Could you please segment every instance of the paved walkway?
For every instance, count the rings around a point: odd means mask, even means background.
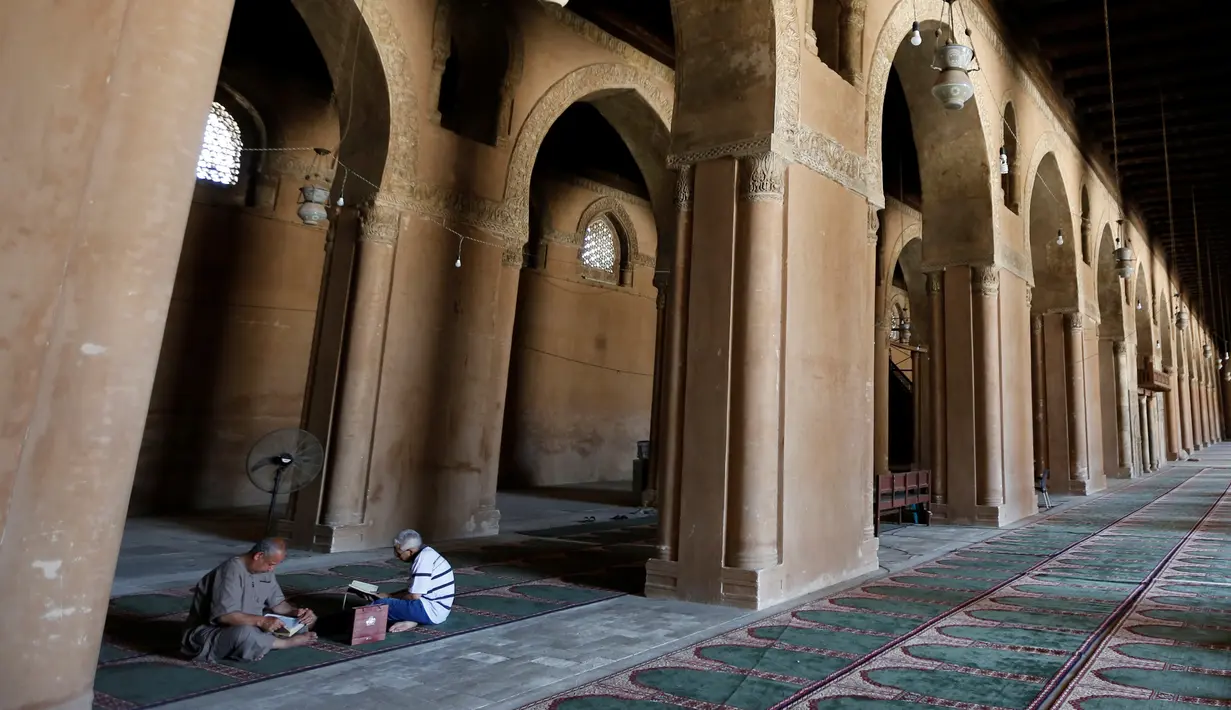
[[[414,706],[442,710],[509,710],[744,626],[815,598],[839,591],[842,586],[760,612],[624,597],[417,646],[166,705],[173,710],[240,707],[256,710],[312,710],[356,705],[369,710]],[[887,526],[882,532],[881,573],[843,585],[847,589],[877,576],[913,567],[996,535],[1000,531],[954,526]],[[1088,499],[1068,499],[1043,515],[1053,515]],[[579,512],[560,510],[561,520]],[[1112,490],[1126,484],[1117,480]]]

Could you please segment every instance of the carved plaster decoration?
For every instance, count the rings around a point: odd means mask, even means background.
[[[1126,354],[1127,350],[1126,343],[1121,339],[1113,339],[1112,342],[1113,354],[1117,356],[1122,356]]]
[[[1044,321],[1042,315],[1037,315],[1032,317],[1032,331],[1036,336],[1042,333]]]
[[[834,139],[801,124],[798,131],[798,139],[794,154],[795,160],[802,165],[858,194],[869,196],[869,187],[866,181],[866,177],[869,171],[869,163],[864,157],[851,152]],[[879,187],[874,191],[879,193]]]
[[[589,205],[582,213],[578,222],[576,244],[581,245],[586,229],[593,220],[604,215],[615,225],[619,240],[620,255],[617,261],[618,265],[633,264],[637,262],[636,258],[640,253],[635,226],[625,207],[616,199],[609,197],[601,197]]]
[[[427,104],[430,108],[429,120],[434,124],[439,125],[442,119],[439,107],[441,84],[448,59],[451,55],[451,26],[450,19],[452,12],[452,0],[438,0],[433,23],[432,57],[433,63],[428,87]]]
[[[510,160],[505,190],[505,202],[518,213],[515,222],[519,238],[524,242],[528,238],[530,182],[534,163],[543,140],[550,128],[561,114],[574,103],[598,92],[622,89],[635,91],[657,115],[666,127],[671,125],[673,98],[671,88],[660,85],[655,78],[643,70],[623,64],[592,64],[572,71],[549,88],[533,107],[517,135]]]
[[[741,157],[739,163],[739,198],[746,202],[769,201],[780,202],[784,199],[785,187],[785,163],[782,157],[772,152],[765,152],[757,155]]]
[[[1000,285],[1000,276],[999,269],[993,266],[977,266],[972,268],[972,286],[976,292],[985,297],[995,296],[999,293]]]
[[[661,312],[665,309],[667,298],[668,289],[664,286],[656,284],[656,307],[659,312]]]
[[[1083,314],[1076,312],[1066,313],[1066,317],[1070,330],[1075,331],[1083,331],[1085,326]]]
[[[1027,312],[1031,311],[1032,305],[1033,287],[1027,285],[1025,288],[1025,303]]]
[[[927,287],[929,294],[941,294],[943,287],[944,270],[927,271]]]
[[[798,5],[796,0],[773,0],[775,44],[775,108],[774,133],[785,138],[788,144],[794,143],[793,138],[799,128],[800,118],[801,35],[799,31]]]
[[[361,242],[385,245],[395,247],[398,242],[400,211],[397,205],[391,204],[378,200],[367,200],[359,207],[359,214],[361,227],[359,237]]]
[[[868,246],[874,250],[879,240],[879,234],[880,222],[878,210],[869,204],[868,209],[868,223],[866,235]]]
[[[382,190],[393,195],[408,194],[416,176],[417,162],[419,108],[413,88],[415,80],[413,69],[414,63],[409,60],[406,48],[410,45],[397,33],[397,24],[389,13],[386,0],[365,0],[359,8],[383,65],[390,105],[390,143],[383,174],[379,182]]]
[[[694,166],[689,163],[680,167],[677,173],[674,201],[677,210],[682,213],[691,212],[693,203],[694,173]]]

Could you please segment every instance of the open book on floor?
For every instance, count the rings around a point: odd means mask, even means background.
[[[273,632],[274,635],[280,638],[289,638],[305,628],[305,625],[296,618],[270,613],[264,614],[264,616],[278,619],[283,623],[284,627]]]
[[[379,589],[377,585],[364,582],[357,580],[350,581],[350,583],[344,595],[343,608],[346,608],[349,595],[352,592],[356,593],[363,602],[368,603],[376,600]]]

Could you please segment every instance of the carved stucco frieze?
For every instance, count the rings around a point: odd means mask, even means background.
[[[874,249],[878,243],[880,223],[878,212],[874,207],[869,206],[868,211],[868,221],[866,234],[868,246]]]
[[[381,189],[396,194],[401,194],[408,190],[415,180],[417,161],[419,108],[413,85],[412,63],[408,57],[407,48],[410,44],[402,39],[397,30],[397,24],[389,13],[386,0],[369,0],[358,5],[384,68],[390,106],[389,147],[383,174],[380,180]]]
[[[784,198],[785,190],[785,162],[780,155],[769,151],[751,156],[745,156],[740,159],[739,181],[739,198],[746,202],[769,201],[781,202]]]
[[[800,51],[801,45],[797,0],[773,0],[775,35],[775,56],[776,60],[775,87],[775,110],[774,133],[788,138],[789,144],[799,127],[800,117],[801,61]]]
[[[972,289],[977,293],[986,297],[997,295],[1000,289],[1000,270],[993,266],[978,266],[972,268]]]
[[[868,195],[866,176],[868,172],[868,161],[863,157],[848,150],[837,141],[832,138],[805,126],[801,126],[798,133],[798,140],[794,154],[796,161],[823,176],[861,195]]]
[[[398,205],[376,200],[370,200],[361,205],[359,210],[360,224],[359,241],[364,242],[392,246],[396,246],[399,232],[400,209]]]
[[[1117,356],[1122,356],[1126,354],[1127,350],[1126,343],[1120,339],[1113,339],[1112,344],[1113,354]]]
[[[927,273],[927,287],[929,294],[941,294],[943,287],[944,275],[944,271],[931,271]]]
[[[1025,288],[1025,304],[1027,312],[1031,311],[1032,305],[1033,291],[1033,287],[1027,285]]]
[[[1074,312],[1066,314],[1066,319],[1069,329],[1073,331],[1080,331],[1084,330],[1085,324],[1085,320],[1083,314]]]

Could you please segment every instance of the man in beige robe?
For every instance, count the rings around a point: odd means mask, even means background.
[[[274,569],[287,556],[284,540],[271,538],[260,541],[246,554],[228,560],[204,576],[196,586],[182,642],[182,652],[195,660],[215,662],[222,660],[258,661],[272,649],[288,648],[310,644],[317,637],[311,630],[317,619],[310,609],[294,607],[287,602],[274,574]],[[306,629],[288,638],[279,638],[273,634],[284,627],[283,622],[266,614],[272,613],[295,618],[306,625]]]

